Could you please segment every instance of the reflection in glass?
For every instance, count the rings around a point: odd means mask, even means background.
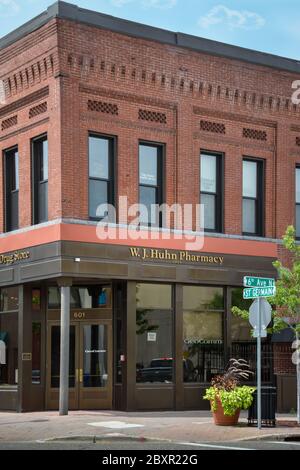
[[[214,230],[216,227],[216,196],[212,194],[201,194],[201,201],[200,201],[204,206],[204,225],[205,229],[210,230]]]
[[[48,141],[47,139],[42,141],[42,156],[40,170],[40,181],[47,181],[48,179]]]
[[[103,138],[89,136],[89,176],[93,178],[109,179],[109,140]]]
[[[17,381],[18,357],[18,312],[10,313],[0,313],[0,318],[0,385],[16,385]]]
[[[257,196],[257,162],[244,160],[243,163],[243,197],[256,198]]]
[[[158,226],[158,220],[156,208],[156,199],[157,189],[154,187],[140,186],[140,203],[146,207],[147,211],[145,214],[142,210],[140,216],[140,221],[142,225]]]
[[[85,287],[81,286],[75,286],[71,287],[71,297],[70,301],[72,309],[77,308],[81,309],[96,308],[110,308],[111,304],[111,287],[107,286],[101,286],[98,285],[94,286]],[[60,309],[60,291],[58,287],[49,287],[48,292],[48,308],[53,309]]]
[[[173,381],[173,371],[174,367],[173,350],[173,322],[172,299],[172,288],[170,285],[142,284],[137,284],[136,297],[137,306],[136,317],[137,364],[136,365],[136,379],[138,383],[155,382],[160,382],[169,383]]]
[[[60,378],[60,326],[54,325],[51,329],[51,388],[59,388]],[[69,361],[69,387],[74,389],[75,383],[75,326],[71,324],[70,329],[70,339],[69,354],[70,352]]]
[[[32,309],[38,311],[40,310],[41,306],[41,293],[40,289],[32,289]]]
[[[231,338],[232,342],[247,341],[252,341],[253,339],[251,336],[251,327],[248,321],[236,316],[231,313]],[[243,288],[236,288],[232,290],[232,306],[236,306],[242,310],[246,310],[248,311],[251,305],[252,301],[250,300],[243,299]]]
[[[107,210],[98,211],[98,207],[104,204],[108,204],[108,181],[96,180],[91,179],[89,186],[89,216],[93,218],[103,218],[106,214]]]
[[[296,203],[300,203],[300,168],[297,167],[296,170]]]
[[[295,183],[296,189],[295,199],[296,201],[296,237],[299,238],[300,238],[300,169],[298,166],[296,169],[296,185]]]
[[[107,355],[107,325],[85,325],[83,328],[83,386],[87,388],[98,387],[106,387],[108,382]]]
[[[183,366],[184,382],[210,382],[213,376],[221,372],[224,367],[224,352],[223,329],[224,299],[223,288],[213,287],[183,286],[183,341],[184,361]]]
[[[40,384],[41,382],[41,323],[39,322],[33,322],[32,325],[32,384]]]
[[[250,369],[255,372],[256,368],[256,354],[257,348],[256,339],[252,337],[251,327],[248,321],[231,314],[231,357],[237,358],[241,358],[247,361],[250,366]],[[272,379],[273,367],[272,363],[273,357],[272,347],[267,338],[262,338],[262,382],[271,382]],[[231,290],[232,296],[232,306],[236,306],[243,310],[249,311],[252,301],[243,299],[243,288],[235,288]],[[256,382],[255,374],[250,381]]]
[[[297,204],[296,207],[296,237],[299,238],[300,238],[300,204]]]
[[[255,234],[256,232],[256,200],[252,199],[243,199],[243,232],[246,233],[251,233]]]
[[[14,311],[18,310],[19,306],[19,288],[17,287],[10,287],[8,288],[1,288],[0,291],[0,310],[1,312],[10,311]]]
[[[184,286],[183,291],[183,301],[185,310],[194,310],[198,311],[205,310],[224,310],[224,295],[222,287],[196,286]]]
[[[213,155],[209,155],[201,154],[201,168],[200,172],[201,180],[201,192],[216,193],[217,188],[216,187],[216,177],[217,161],[217,157]]]
[[[141,225],[152,226],[159,226],[162,222],[161,217],[157,212],[156,205],[161,205],[163,196],[162,187],[162,145],[153,145],[139,144],[139,203],[147,207],[147,211],[141,209],[140,218]]]
[[[152,146],[140,145],[139,150],[139,164],[140,180],[140,184],[155,186],[157,185],[158,159],[157,155],[158,151],[157,147]]]

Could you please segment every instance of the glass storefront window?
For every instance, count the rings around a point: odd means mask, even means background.
[[[126,331],[126,321],[127,299],[127,285],[126,281],[121,281],[116,283],[115,282],[114,299],[114,329],[115,337],[114,335],[115,353],[114,357],[115,361],[115,381],[117,384],[121,384],[123,380],[123,376],[125,363],[126,351],[126,341],[125,337]]]
[[[9,386],[16,385],[18,380],[18,319],[19,297],[18,287],[0,288],[0,368],[0,386]]]
[[[17,311],[19,307],[19,300],[18,287],[11,287],[7,288],[1,288],[0,291],[0,311],[2,312],[13,311]]]
[[[184,382],[210,382],[213,376],[221,372],[224,368],[224,335],[223,331],[224,313],[224,295],[223,288],[215,287],[183,286],[183,349],[184,353],[183,366]]]
[[[231,318],[231,339],[232,343],[245,342],[249,341],[253,341],[253,338],[251,336],[251,327],[248,321],[234,315],[230,312]],[[232,303],[231,301],[232,306],[236,306],[242,310],[246,310],[248,311],[251,305],[252,300],[243,299],[243,288],[235,288],[231,290],[232,299]]]
[[[18,364],[18,312],[11,313],[0,313],[0,386],[11,386],[17,384]]]
[[[136,293],[136,301],[137,305],[136,318],[137,363],[136,364],[136,379],[138,383],[171,383],[173,379],[174,360],[173,355],[173,322],[172,299],[172,286],[159,284],[137,284]]]
[[[32,325],[32,384],[40,384],[41,382],[41,323],[39,322],[33,322]]]
[[[252,371],[256,372],[256,352],[257,348],[256,343],[256,338],[253,338],[251,330],[252,329],[248,321],[231,314],[231,357],[237,358],[241,358],[247,361]],[[272,379],[272,354],[269,349],[268,338],[262,338],[262,380],[269,383]],[[243,299],[243,288],[232,288],[231,293],[232,298],[231,305],[236,306],[243,310],[249,311],[251,305],[254,300],[247,300]],[[254,374],[251,380],[255,381],[256,379]]]
[[[39,311],[41,307],[41,294],[40,289],[33,289],[32,292],[32,309],[36,311]]]
[[[72,286],[71,289],[71,308],[80,308],[84,309],[93,308],[111,308],[111,287],[107,286]],[[48,290],[48,309],[60,309],[60,289],[57,287],[50,287]]]

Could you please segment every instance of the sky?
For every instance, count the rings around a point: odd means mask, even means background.
[[[162,28],[194,35],[295,59],[300,59],[300,0],[70,0],[69,3],[73,3],[85,8]],[[45,10],[55,0],[0,0],[0,36],[3,36]]]

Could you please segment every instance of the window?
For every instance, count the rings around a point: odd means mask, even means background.
[[[89,137],[89,217],[93,220],[100,220],[106,215],[107,211],[105,210],[97,210],[101,204],[114,204],[114,164],[115,142],[114,138],[91,135]]]
[[[243,234],[248,235],[252,235],[263,236],[263,161],[244,159],[243,162]]]
[[[230,313],[231,317],[231,338],[233,351],[238,344],[246,342],[253,341],[251,334],[251,326],[249,321],[237,316]],[[249,311],[249,309],[252,303],[252,300],[243,299],[243,288],[232,288],[231,291],[231,301],[232,307],[235,306],[243,310]]]
[[[183,368],[184,382],[210,382],[213,376],[222,372],[224,368],[224,297],[223,288],[215,287],[183,286],[183,345],[184,357]]]
[[[256,353],[257,349],[256,338],[253,337],[252,332],[252,328],[248,320],[239,317],[232,314],[230,309],[229,315],[230,331],[229,329],[230,357],[244,359],[250,366],[250,370],[255,374],[250,378],[250,382],[256,382]],[[269,334],[267,338],[262,338],[262,352],[261,356],[262,366],[262,381],[264,382],[271,383],[273,379],[273,347],[269,340]],[[235,306],[243,310],[249,311],[250,305],[254,301],[243,299],[243,288],[231,288],[231,307]]]
[[[13,311],[18,311],[19,307],[19,291],[18,287],[10,287],[8,288],[1,288],[0,293],[0,312]]]
[[[141,224],[146,226],[161,227],[162,225],[162,218],[157,206],[160,206],[163,202],[163,147],[164,146],[144,143],[139,144],[139,187],[140,195],[139,202],[145,206],[147,210],[146,214],[142,211],[140,215]]]
[[[4,288],[0,290],[0,386],[15,385],[17,384],[18,356],[18,287],[14,287],[10,288]]]
[[[200,197],[200,201],[204,206],[204,228],[206,231],[217,232],[222,232],[222,227],[223,223],[222,218],[222,163],[223,159],[221,154],[211,154],[202,152],[200,159],[201,160],[200,167],[200,189],[201,193]]]
[[[33,322],[32,325],[32,384],[40,384],[41,382],[41,337],[42,339],[41,330],[41,323],[39,322]]]
[[[32,140],[32,148],[33,188],[33,223],[38,224],[48,220],[48,143],[47,136]]]
[[[107,286],[91,286],[87,287],[81,286],[71,286],[71,292],[70,305],[72,309],[76,308],[80,309],[99,308],[111,308],[111,287]],[[57,287],[49,287],[48,292],[48,309],[60,309],[60,289]]]
[[[18,229],[19,225],[19,159],[17,147],[5,152],[5,200],[5,226],[6,232],[12,231]]]
[[[296,237],[300,239],[300,167],[297,167],[296,170],[296,192],[295,196],[296,206]]]
[[[116,346],[114,350],[115,374],[115,383],[122,383],[125,375],[125,364],[124,360],[126,353],[126,322],[127,314],[126,316],[127,308],[127,285],[126,281],[117,281],[114,285],[114,343]]]
[[[137,306],[136,317],[136,334],[137,348],[136,377],[137,383],[151,383],[156,382],[165,383],[169,383],[173,382],[173,371],[174,367],[173,350],[173,322],[172,299],[172,286],[159,284],[137,284],[136,291],[136,302]]]

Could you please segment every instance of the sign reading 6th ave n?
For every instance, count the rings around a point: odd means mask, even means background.
[[[252,288],[256,287],[258,288],[275,287],[275,279],[273,278],[264,278],[248,276],[245,276],[244,279],[244,287],[248,287]]]

